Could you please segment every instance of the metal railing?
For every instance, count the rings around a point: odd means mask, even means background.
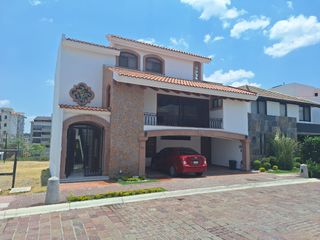
[[[223,119],[221,118],[216,118],[212,119],[209,119],[209,128],[221,129],[223,128],[223,124],[221,123],[223,123]]]
[[[145,112],[144,115],[144,124],[147,125],[157,125],[157,115],[154,113],[149,113]]]

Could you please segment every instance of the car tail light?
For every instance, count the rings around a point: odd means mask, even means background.
[[[187,165],[187,161],[185,160],[183,160],[182,163],[183,165]]]
[[[207,164],[206,158],[204,161],[204,165],[208,165]]]

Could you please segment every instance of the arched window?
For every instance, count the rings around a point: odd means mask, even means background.
[[[162,74],[163,72],[163,64],[162,60],[159,59],[155,57],[146,57],[145,64],[145,70],[151,72]]]
[[[121,52],[119,58],[119,66],[132,69],[138,69],[138,59],[137,55],[134,54],[129,52]]]

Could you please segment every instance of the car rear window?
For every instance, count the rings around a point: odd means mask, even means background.
[[[179,151],[180,155],[193,155],[197,154],[195,155],[200,154],[198,153],[194,150],[190,148],[180,148]]]

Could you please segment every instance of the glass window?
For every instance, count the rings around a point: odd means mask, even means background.
[[[309,122],[311,121],[311,117],[310,106],[300,106],[299,109],[299,120],[301,121],[305,121]]]
[[[223,103],[223,99],[219,98],[215,98],[214,100],[213,98],[212,107],[213,109],[217,109],[222,108]]]
[[[166,95],[158,94],[157,108],[158,124],[168,126],[175,126],[198,127],[209,127],[209,101],[205,99],[200,99],[181,97]]]
[[[280,116],[287,116],[287,105],[284,103],[280,103]]]
[[[267,114],[266,109],[266,101],[258,101],[257,104],[258,110],[258,114],[262,114],[266,115]]]
[[[134,54],[126,52],[121,52],[119,58],[119,66],[128,68],[133,69],[138,69],[138,57]]]
[[[198,62],[194,62],[194,80],[201,80],[201,64]]]
[[[146,71],[162,74],[162,61],[159,59],[152,57],[147,57],[146,60],[146,65],[145,67]]]

